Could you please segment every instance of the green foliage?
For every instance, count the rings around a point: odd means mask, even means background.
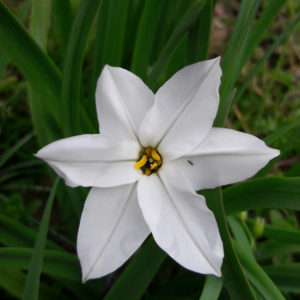
[[[300,110],[299,97],[300,3],[294,0],[217,1],[211,0],[141,0],[54,0],[25,0],[18,6],[16,1],[8,1],[10,8],[0,1],[0,118],[1,122],[0,177],[0,299],[7,299],[53,299],[173,299],[177,300],[190,299],[296,299],[299,293],[299,268],[300,234],[296,210],[300,210],[300,153],[299,142]],[[83,133],[96,133],[98,128],[94,100],[97,78],[105,64],[124,67],[141,77],[154,91],[182,66],[216,56],[221,54],[223,74],[220,92],[220,105],[215,124],[254,133],[264,138],[265,142],[281,150],[281,155],[258,173],[254,179],[225,188],[199,192],[205,194],[208,206],[214,211],[224,245],[225,255],[222,270],[222,279],[196,274],[182,269],[168,258],[150,236],[132,259],[113,275],[83,285],[75,248],[78,225],[87,190],[66,188],[63,184],[51,186],[56,176],[32,155],[44,144],[68,136]],[[52,208],[55,195],[58,200]],[[47,195],[51,189],[51,194],[47,203]],[[222,28],[223,36],[217,33]]]

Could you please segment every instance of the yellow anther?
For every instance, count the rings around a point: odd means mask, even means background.
[[[153,150],[149,147],[148,146],[145,150],[145,154],[148,156],[151,156],[151,150]]]
[[[158,165],[155,161],[154,163],[150,164],[150,169],[152,170],[158,167]]]
[[[146,164],[148,159],[147,160],[147,155],[143,155],[141,159],[135,163],[135,169],[138,169],[142,167]]]
[[[151,154],[152,158],[157,161],[160,162],[161,161],[161,157],[160,156],[155,149],[152,149]]]
[[[145,174],[145,175],[149,176],[151,174],[151,170],[148,168],[146,168],[144,172]]]

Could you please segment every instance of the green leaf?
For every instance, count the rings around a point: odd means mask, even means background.
[[[271,225],[266,224],[265,223],[264,228],[263,236],[272,239],[279,241],[291,243],[296,244],[300,244],[300,230],[296,229],[290,229],[282,228]],[[254,221],[250,219],[246,219],[249,225],[253,225]]]
[[[46,274],[60,278],[74,281],[81,282],[81,272],[78,260],[74,254],[70,254],[62,251],[50,250],[44,250],[44,261],[42,267],[42,272]],[[28,248],[24,248],[2,247],[0,250],[0,267],[2,268],[21,269],[28,270],[30,265],[31,258],[34,252],[34,249]]]
[[[4,215],[5,214],[0,214],[0,243],[10,247],[16,246],[19,247],[32,247],[36,238],[37,232],[31,228],[11,218]],[[46,246],[50,249],[60,250],[62,248],[50,240],[48,240]]]
[[[222,80],[220,88],[220,103],[217,115],[214,122],[214,126],[217,127],[223,126],[227,115],[230,108],[232,97],[232,91],[238,75],[242,67],[242,62],[243,54],[246,50],[248,40],[250,31],[251,25],[254,19],[258,8],[260,3],[260,0],[251,1],[243,0],[240,6],[238,17],[236,22],[234,31],[226,51],[222,64],[223,73]]]
[[[13,146],[8,149],[10,150],[8,150],[2,154],[1,153],[0,160],[0,168],[4,165],[9,158],[13,155],[24,145],[29,141],[31,140],[34,135],[33,132],[30,132],[27,134],[22,138]]]
[[[19,270],[17,269],[13,269],[4,267],[0,267],[0,286],[4,288],[8,293],[19,299],[21,299],[25,283],[25,274]],[[60,292],[58,291],[50,288],[44,285],[41,285],[41,288],[39,298],[41,300],[64,299],[66,298],[58,293]]]
[[[232,102],[232,105],[236,103],[241,97],[250,83],[254,77],[260,70],[264,64],[271,55],[275,50],[289,34],[293,31],[300,20],[300,13],[296,18],[286,26],[284,30],[280,35],[276,37],[273,43],[267,50],[265,54],[256,64],[252,71],[247,77],[242,85],[238,90]],[[271,135],[264,139],[267,144],[271,143],[278,138],[285,134],[290,130],[297,126],[299,126],[300,122],[296,120],[290,124],[287,125],[282,128],[275,130]],[[281,2],[285,2],[280,0],[281,1],[276,1],[278,6]],[[273,2],[272,4],[269,6],[272,6]],[[276,9],[276,4],[275,7]],[[256,35],[256,30],[255,33]]]
[[[252,257],[248,255],[238,243],[234,242],[235,247],[241,262],[244,268],[251,283],[256,289],[265,299],[280,300],[284,300],[284,298],[273,282],[259,265]]]
[[[22,300],[31,300],[38,299],[40,279],[42,269],[44,254],[45,244],[46,246],[47,235],[50,217],[57,187],[59,180],[58,176],[55,181],[47,202],[43,215],[38,234],[36,239],[35,246],[30,265],[28,274],[26,280],[25,288],[24,290]]]
[[[47,41],[47,37],[48,31],[50,27],[51,5],[51,0],[33,0],[31,14],[31,33],[33,37],[40,47],[46,52]]]
[[[151,89],[155,89],[158,81],[159,77],[163,71],[169,60],[176,49],[178,45],[187,31],[194,23],[196,19],[199,15],[206,1],[207,0],[198,0],[193,2],[186,12],[180,20],[174,30],[159,56],[159,57],[154,65],[152,70],[147,80],[147,84]]]
[[[223,280],[222,279],[212,275],[207,275],[205,281],[203,290],[199,300],[216,300],[218,299],[222,288],[223,282]]]
[[[59,99],[60,87],[60,75],[57,69],[53,63],[43,52],[34,40],[33,40],[25,29],[16,19],[5,6],[1,1],[0,3],[0,47],[7,56],[20,70],[31,84],[36,93],[38,94],[41,100],[51,114],[51,116],[59,125],[60,113]]]
[[[72,22],[73,22],[72,18],[72,14],[70,0],[54,0],[53,3],[54,20],[53,24],[56,32],[56,34],[60,43],[60,47],[62,55],[62,58],[65,58],[67,51],[68,43],[71,30]]]
[[[158,0],[147,0],[146,2],[139,22],[137,35],[131,64],[131,71],[144,80],[146,79],[147,69],[149,65],[150,58],[154,40],[156,32],[158,28],[159,22],[158,22],[161,15],[163,6],[165,5],[164,1]],[[151,26],[148,25],[151,23]]]
[[[242,223],[236,217],[232,216],[228,216],[227,219],[229,225],[234,237],[237,242],[241,245],[248,255],[254,257],[250,244],[249,237],[249,232],[246,232],[245,227],[243,227]]]
[[[268,240],[263,242],[258,243],[256,254],[256,257],[258,261],[262,261],[273,258],[273,256],[278,255],[284,255],[296,253],[300,253],[300,245],[279,242],[279,241]]]
[[[224,190],[224,206],[227,214],[232,214],[243,211],[261,208],[275,208],[282,209],[284,208],[298,210],[300,209],[300,177],[283,178],[275,177],[269,178],[261,178],[234,185]]]
[[[207,0],[200,13],[194,26],[190,28],[188,35],[188,41],[186,55],[186,64],[194,63],[202,60],[206,60],[208,56],[208,51],[210,39],[211,24],[214,6],[214,0]]]
[[[158,270],[163,261],[166,257],[166,253],[161,250],[156,244],[153,238],[151,236],[143,245],[141,249],[132,260],[107,294],[104,298],[104,300],[111,300],[124,299],[137,300],[141,298],[151,281],[153,277]]]
[[[269,4],[264,10],[259,18],[255,23],[251,29],[245,49],[241,63],[242,67],[243,66],[252,54],[255,48],[261,41],[264,35],[265,34],[272,23],[274,19],[279,12],[282,7],[286,2],[285,0],[273,0]]]
[[[287,292],[300,293],[300,284],[299,286],[300,278],[300,263],[290,263],[292,264],[276,265],[264,266],[263,268],[265,272],[269,275],[274,282],[279,288],[281,290],[285,292]]]
[[[87,131],[81,130],[80,121],[80,98],[83,61],[89,33],[98,10],[102,3],[102,0],[86,0],[81,2],[78,12],[75,18],[69,40],[67,54],[64,66],[62,85],[61,102],[62,100],[62,112],[64,117],[63,128],[64,136],[68,136],[81,133]],[[82,125],[88,130],[93,132],[94,129],[87,116]]]
[[[238,256],[233,245],[233,241],[230,235],[229,229],[226,221],[226,217],[224,209],[222,196],[222,192],[220,188],[213,190],[206,190],[204,193],[206,199],[208,207],[213,211],[218,224],[219,231],[223,242],[224,249],[225,255],[223,260],[222,269],[222,274],[224,281],[224,283],[232,299],[239,299],[242,294],[244,299],[256,299],[256,298],[243,270]]]

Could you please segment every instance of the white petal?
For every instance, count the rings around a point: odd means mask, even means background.
[[[139,144],[133,141],[122,141],[109,138],[99,134],[88,134],[71,137],[54,142],[46,146],[39,151],[36,156],[46,161],[56,172],[60,176],[65,179],[66,183],[71,186],[85,186],[106,187],[113,186],[135,182],[141,175],[141,171],[133,169],[135,162],[138,157],[140,149]]]
[[[124,69],[117,67],[111,67],[106,64],[98,80],[96,92],[96,102],[98,117],[100,125],[100,132],[113,137],[118,138],[136,139],[139,126],[147,111],[153,104],[154,100],[154,96],[152,92],[143,82],[143,81],[132,73]]]
[[[92,188],[86,200],[81,218],[77,241],[77,250],[81,265],[84,282],[92,278],[96,278],[104,276],[120,267],[137,249],[149,234],[149,229],[144,220],[137,201],[136,184],[132,184],[109,188]]]
[[[189,152],[203,140],[211,128],[216,114],[219,102],[219,95],[218,91],[220,82],[221,73],[221,69],[219,64],[220,58],[214,59],[193,64],[184,68],[178,72],[160,88],[155,96],[155,101],[153,106],[148,113],[141,125],[139,136],[141,141],[144,146],[155,146],[159,145],[158,149],[163,156],[169,160],[179,157]]]
[[[213,274],[219,276],[223,257],[223,248],[216,221],[212,212],[207,208],[204,197],[196,194],[191,187],[185,178],[173,165],[164,164],[158,175],[154,174],[150,176],[143,176],[138,183],[138,199],[145,219],[150,229],[157,244],[175,260],[184,267],[193,271],[206,274]]]
[[[269,147],[261,140],[252,135],[229,129],[217,128],[213,128],[205,140],[200,144],[189,154],[173,162],[185,173],[195,190],[210,188],[214,188],[221,185],[225,185],[244,180],[254,175],[272,159],[279,155],[279,151]]]

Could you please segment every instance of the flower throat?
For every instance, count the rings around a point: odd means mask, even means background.
[[[150,175],[155,172],[160,168],[162,164],[162,160],[161,156],[157,150],[150,147],[146,147],[148,148],[143,148],[140,152],[139,158],[135,164],[135,169],[141,169],[144,173],[144,174],[149,176]]]

